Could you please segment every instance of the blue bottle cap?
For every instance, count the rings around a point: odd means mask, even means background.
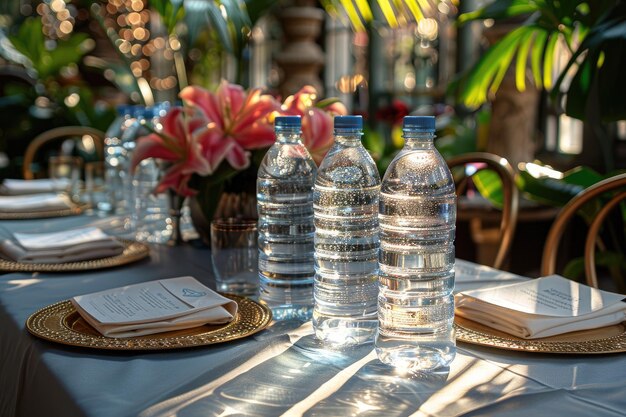
[[[301,129],[301,116],[277,116],[274,122],[275,128],[288,128],[295,129],[293,128]]]
[[[358,115],[351,115],[347,116],[334,116],[334,129],[362,129],[363,125],[363,120],[362,116]]]
[[[123,116],[131,113],[132,111],[132,105],[125,104],[121,104],[116,106],[116,111],[119,116]]]
[[[403,130],[409,130],[421,132],[435,132],[435,116],[405,116],[403,120]]]
[[[132,117],[135,118],[143,117],[146,107],[142,105],[132,105],[130,111],[129,111]]]

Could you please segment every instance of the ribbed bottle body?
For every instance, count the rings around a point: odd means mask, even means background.
[[[299,128],[294,131],[277,132],[277,141],[267,152],[259,168],[257,180],[257,202],[258,214],[260,301],[268,305],[277,319],[297,318],[306,319],[311,317],[313,300],[312,296],[314,272],[313,257],[314,221],[313,216],[313,189],[317,168],[309,153],[299,139]]]
[[[378,221],[378,208],[380,185],[380,177],[374,162],[360,142],[360,130],[335,131],[335,143],[320,166],[314,190],[315,236],[315,275],[313,324],[316,336],[327,344],[338,347],[354,345],[372,341],[377,326],[376,301],[378,290],[378,256],[379,244]]]
[[[433,132],[423,133],[408,132],[405,128],[406,145],[388,167],[381,186],[379,217],[381,238],[378,307],[379,328],[376,337],[376,350],[380,360],[394,366],[415,370],[429,370],[449,365],[456,352],[453,324],[454,314],[454,267],[455,259],[454,244],[456,217],[456,199],[454,181],[445,161],[432,144]]]

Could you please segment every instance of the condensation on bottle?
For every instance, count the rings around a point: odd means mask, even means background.
[[[452,294],[454,287],[456,200],[454,181],[445,161],[434,146],[435,119],[428,116],[406,116],[403,122],[405,146],[390,164],[384,176],[381,187],[379,216],[380,224],[379,288],[378,305],[379,328],[376,336],[375,345],[378,358],[384,363],[407,370],[426,371],[448,366],[455,356],[456,349],[453,323],[454,315],[454,300]]]
[[[257,185],[258,233],[259,254],[258,258],[259,274],[259,300],[271,308],[274,318],[280,320],[293,318],[307,320],[311,318],[313,302],[313,279],[314,275],[313,254],[314,225],[313,216],[313,187],[317,170],[317,166],[301,140],[301,118],[297,116],[280,116],[275,118],[276,141],[266,154],[258,170]]]
[[[313,316],[313,325],[317,338],[332,347],[343,347],[372,342],[377,325],[376,304],[378,289],[378,260],[379,240],[378,217],[379,194],[381,182],[377,168],[372,158],[361,143],[362,129],[362,118],[358,116],[335,116],[334,121],[334,143],[319,168],[314,190],[315,238],[315,267],[316,271],[314,289],[315,306]]]

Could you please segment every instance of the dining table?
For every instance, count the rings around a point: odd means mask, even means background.
[[[24,326],[30,315],[47,306],[78,295],[154,280],[191,275],[210,288],[216,288],[209,248],[195,241],[176,246],[151,244],[148,258],[126,265],[105,269],[71,272],[5,272],[0,275],[0,416],[119,417],[318,416],[474,416],[518,416],[609,417],[626,416],[626,354],[556,354],[508,350],[457,341],[457,355],[449,367],[432,372],[408,372],[388,367],[378,360],[372,343],[345,349],[327,349],[315,337],[310,321],[294,319],[271,322],[267,328],[245,338],[197,347],[143,351],[108,350],[55,343],[32,336]],[[57,231],[91,225],[113,233],[124,231],[119,218],[92,213],[60,218],[0,221],[0,228],[4,233]],[[478,273],[485,266],[458,261],[456,291],[492,286],[526,279],[506,272]]]

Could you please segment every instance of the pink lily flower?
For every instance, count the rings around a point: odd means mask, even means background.
[[[335,102],[328,105],[323,109],[316,106],[317,96],[317,92],[315,88],[311,86],[305,86],[295,94],[286,98],[281,108],[282,112],[287,115],[300,115],[302,118],[302,132],[303,142],[318,166],[330,148],[333,142],[333,117],[336,115],[346,115],[347,111],[344,105],[340,102]]]
[[[197,191],[190,188],[188,183],[193,174],[209,175],[216,169],[210,165],[203,155],[206,139],[206,123],[203,119],[188,117],[182,108],[172,108],[162,120],[163,131],[159,133],[153,133],[138,139],[131,163],[131,168],[134,172],[137,165],[143,160],[149,158],[157,158],[170,163],[156,189],[154,193],[161,193],[170,188],[180,195],[187,196],[195,195]]]
[[[193,107],[203,114],[207,122],[207,131],[204,139],[207,143],[204,148],[204,155],[211,167],[217,167],[225,158],[232,167],[239,170],[247,168],[250,163],[250,153],[246,151],[268,147],[275,142],[273,127],[269,120],[271,113],[279,109],[279,103],[272,97],[262,93],[261,89],[254,89],[246,93],[241,86],[222,80],[215,94],[198,86],[190,86],[183,89],[179,95],[186,104]]]

